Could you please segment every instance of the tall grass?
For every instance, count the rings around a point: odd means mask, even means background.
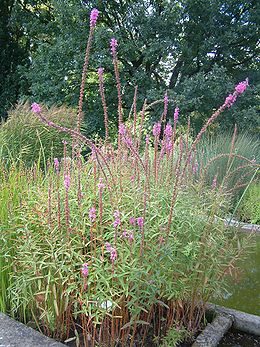
[[[34,164],[34,162],[39,161],[43,167],[47,165],[48,158],[62,157],[63,153],[63,148],[62,139],[71,142],[71,137],[65,134],[59,134],[54,130],[41,123],[33,114],[28,103],[19,103],[14,109],[9,112],[8,120],[0,126],[0,151],[1,157],[6,163],[16,161],[22,162],[29,166]],[[50,119],[58,123],[61,123],[72,128],[76,126],[76,113],[74,110],[64,107],[53,107],[45,111]]]
[[[235,130],[235,133],[228,133],[216,134],[215,136],[207,137],[201,141],[197,149],[198,167],[205,167],[210,161],[205,174],[206,183],[210,186],[216,176],[217,184],[219,185],[223,184],[232,196],[234,203],[236,203],[255,171],[255,166],[251,165],[250,161],[259,165],[260,161],[260,142],[258,138],[246,133],[237,134]],[[249,160],[248,162],[244,159],[246,158]]]

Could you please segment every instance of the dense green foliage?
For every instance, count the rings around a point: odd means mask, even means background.
[[[254,184],[252,184],[249,188],[244,197],[240,207],[239,206],[238,215],[241,220],[255,224],[259,224],[260,222],[260,183],[258,182]]]
[[[109,48],[109,39],[114,35],[119,43],[120,70],[124,94],[124,107],[126,112],[130,107],[135,84],[139,86],[139,100],[146,96],[150,101],[160,98],[167,88],[172,98],[181,107],[183,120],[191,115],[193,125],[198,129],[214,107],[220,103],[224,95],[229,92],[232,85],[248,76],[251,86],[246,97],[227,113],[219,125],[228,129],[233,123],[238,123],[240,128],[246,128],[256,132],[259,127],[259,98],[259,70],[257,58],[259,51],[259,2],[255,0],[216,0],[212,1],[200,0],[165,1],[160,0],[116,1],[90,1],[28,0],[24,1],[10,1],[9,13],[10,23],[4,26],[10,34],[15,27],[19,29],[20,37],[11,36],[19,49],[26,49],[27,59],[30,55],[31,62],[19,62],[19,77],[11,73],[7,75],[22,84],[19,94],[50,105],[66,103],[70,105],[76,105],[79,90],[80,74],[83,59],[85,40],[88,29],[88,15],[92,7],[97,7],[101,13],[95,37],[92,60],[92,69],[88,75],[87,102],[85,108],[89,134],[102,128],[102,114],[100,110],[100,103],[97,99],[98,92],[97,77],[94,72],[100,64],[105,68],[110,119],[115,119],[114,108],[116,97]],[[3,51],[3,59],[9,63],[8,53]],[[2,103],[6,100],[5,94],[1,94]]]

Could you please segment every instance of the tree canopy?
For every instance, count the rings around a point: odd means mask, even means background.
[[[115,0],[111,1],[45,0],[18,0],[9,1],[5,0],[1,6],[6,13],[1,36],[5,49],[1,54],[2,66],[6,66],[1,72],[5,81],[0,91],[1,114],[20,97],[28,97],[47,104],[62,104],[77,105],[82,64],[84,57],[84,50],[89,28],[89,14],[92,7],[99,8],[100,13],[91,56],[91,65],[87,79],[85,115],[91,133],[102,128],[102,119],[101,104],[98,98],[98,83],[96,71],[99,66],[104,67],[111,118],[115,117],[116,92],[109,46],[109,40],[115,36],[119,42],[118,53],[124,98],[124,109],[130,108],[135,85],[139,86],[139,100],[146,98],[150,101],[161,98],[166,89],[174,102],[171,106],[180,105],[184,119],[190,116],[195,127],[199,127],[205,118],[209,116],[213,108],[219,106],[226,94],[230,92],[236,83],[248,76],[251,86],[245,98],[237,103],[222,119],[221,126],[227,128],[237,122],[243,129],[259,129],[259,93],[260,87],[259,64],[259,33],[260,3],[256,0],[183,0],[179,1],[155,0]],[[16,92],[10,93],[13,87]]]

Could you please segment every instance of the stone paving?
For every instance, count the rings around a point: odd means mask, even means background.
[[[1,313],[0,314],[0,347],[65,347],[65,345],[45,336],[31,328],[28,327],[23,324],[16,321]]]

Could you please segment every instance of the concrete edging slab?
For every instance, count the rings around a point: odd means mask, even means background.
[[[19,322],[18,322],[2,313],[0,313],[0,347],[65,347],[65,345],[52,339],[45,336],[39,332]]]

